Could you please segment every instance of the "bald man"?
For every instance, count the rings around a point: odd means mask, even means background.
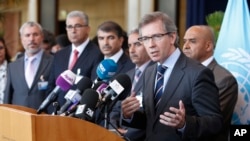
[[[185,55],[200,62],[201,63],[212,70],[215,78],[215,82],[219,90],[220,107],[223,114],[223,121],[224,125],[223,129],[220,134],[219,138],[216,140],[221,141],[228,141],[229,139],[229,127],[230,125],[233,112],[237,99],[238,91],[238,87],[237,82],[233,75],[227,70],[218,64],[213,56],[215,44],[215,38],[213,30],[211,27],[203,25],[197,25],[189,28],[186,32],[184,36],[184,40],[183,51]]]

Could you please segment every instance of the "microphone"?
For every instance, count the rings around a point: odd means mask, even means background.
[[[80,105],[78,105],[75,113],[75,117],[79,117],[78,118],[86,120],[91,121],[94,115],[95,108],[97,104],[99,99],[99,95],[98,94],[95,90],[91,89],[86,89],[83,94],[82,98],[80,102]]]
[[[98,81],[107,81],[114,76],[117,70],[117,64],[111,59],[103,59],[105,60],[101,61],[96,70],[97,76],[96,80],[94,82],[95,85]]]
[[[108,86],[108,87],[103,90],[104,95],[102,99],[102,102],[106,103],[110,101],[123,100],[125,99],[130,92],[132,86],[131,81],[131,80],[127,74],[118,74],[114,79]]]
[[[86,77],[83,77],[77,84],[77,88],[74,92],[74,90],[69,90],[65,96],[66,101],[63,106],[62,106],[58,112],[58,114],[61,114],[66,111],[69,106],[74,103],[78,103],[81,99],[81,95],[85,89],[90,88],[92,86],[92,82],[90,78]]]
[[[108,84],[106,83],[102,83],[96,90],[97,93],[102,96],[104,89],[108,87]]]
[[[65,71],[59,75],[59,76],[56,81],[56,86],[52,91],[46,98],[42,103],[38,109],[37,112],[37,114],[39,114],[45,110],[49,105],[50,104],[56,100],[58,93],[60,90],[64,91],[68,91],[72,85],[73,85],[76,78],[76,76],[72,71],[68,70]]]
[[[97,107],[101,104],[102,100],[103,94],[104,89],[107,88],[108,84],[104,82],[100,81],[99,81],[96,86],[98,88],[91,88],[95,90],[96,90],[97,94],[98,92],[99,98],[98,102],[96,106]]]

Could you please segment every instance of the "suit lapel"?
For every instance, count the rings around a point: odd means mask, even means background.
[[[39,65],[38,69],[33,82],[30,91],[36,84],[37,86],[37,82],[40,81],[40,77],[43,75],[44,71],[47,67],[49,63],[49,60],[47,54],[43,52],[43,53],[40,64]]]
[[[23,83],[24,81],[28,90],[29,89],[28,84],[27,85],[25,75],[25,71],[24,66],[25,68],[24,60],[24,56],[22,57],[15,61],[17,61],[17,68],[21,68],[20,71],[15,71],[20,74],[16,75],[20,77],[19,79],[21,79]]]
[[[217,64],[217,62],[214,58],[211,63],[207,66],[210,70],[214,70],[214,69]]]
[[[149,110],[149,113],[155,113],[154,104],[154,83],[155,79],[156,71],[157,64],[150,66],[146,71],[145,69],[145,74],[143,76],[144,80],[143,78],[143,86],[147,86],[144,88],[143,87],[143,91],[144,103],[148,103],[146,104],[148,105],[146,110]]]

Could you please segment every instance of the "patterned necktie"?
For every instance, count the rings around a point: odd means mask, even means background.
[[[138,81],[140,77],[141,73],[141,71],[137,68],[135,72],[134,81],[133,79],[132,87],[132,91],[134,91],[134,89],[136,85],[136,84]]]
[[[76,63],[78,58],[78,53],[80,53],[76,50],[74,50],[74,54],[73,59],[70,64],[69,66],[69,70],[73,70],[72,69]]]
[[[27,63],[26,69],[25,72],[25,76],[28,87],[30,88],[33,82],[35,75],[35,73],[34,62],[36,58],[28,58]]]
[[[167,68],[166,66],[159,65],[157,68],[157,80],[155,90],[155,95],[154,97],[155,105],[159,105],[158,104],[160,101],[161,95],[162,97],[163,90],[164,74],[164,73]]]

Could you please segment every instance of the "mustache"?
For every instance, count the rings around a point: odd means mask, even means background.
[[[130,53],[130,57],[139,57],[137,56],[139,55],[135,54]]]
[[[101,46],[103,47],[101,48],[105,49],[108,48],[106,49],[112,48],[112,47],[108,45]]]
[[[33,42],[32,42],[28,44],[29,46],[32,45],[39,45],[37,43]]]

